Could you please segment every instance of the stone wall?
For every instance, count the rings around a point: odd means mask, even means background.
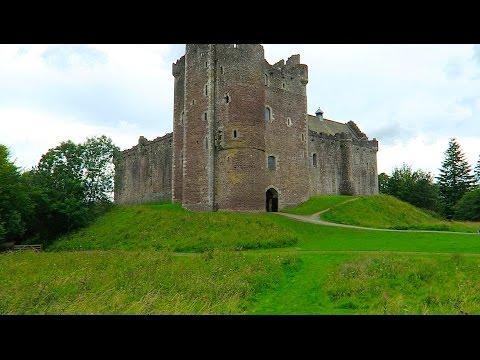
[[[310,131],[309,138],[310,191],[312,195],[328,194],[365,195],[378,194],[378,183],[376,155],[378,150],[378,142],[375,140],[360,140],[352,139],[342,134],[337,134],[334,136],[322,134]],[[317,160],[316,167],[313,162],[313,155],[316,154]]]
[[[123,151],[115,162],[115,182],[114,199],[116,203],[123,204],[141,203],[153,201],[171,201],[172,195],[172,132],[162,137],[157,138],[151,141],[146,140],[144,137],[140,137],[138,145],[128,150]]]

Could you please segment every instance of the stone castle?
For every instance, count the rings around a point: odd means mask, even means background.
[[[314,115],[308,115],[306,89],[308,78],[308,66],[300,63],[300,55],[295,55],[271,65],[265,60],[263,47],[258,44],[188,44],[184,55],[172,67],[174,79],[174,103],[173,132],[150,141],[141,136],[138,145],[122,153],[115,162],[115,203],[136,203],[165,200],[179,202],[187,209],[213,211],[219,210],[274,211],[306,201],[311,196],[321,194],[378,194],[377,161],[378,143],[376,139],[370,140],[352,121],[342,123],[324,118],[320,109]]]

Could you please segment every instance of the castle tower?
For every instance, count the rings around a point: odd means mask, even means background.
[[[192,210],[212,210],[221,209],[244,210],[261,210],[265,209],[264,191],[265,129],[264,114],[265,92],[263,85],[263,70],[264,54],[262,45],[228,44],[194,44],[186,46],[186,55],[173,65],[173,73],[175,77],[173,163],[173,200],[182,202],[183,206]]]

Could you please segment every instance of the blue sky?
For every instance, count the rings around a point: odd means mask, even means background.
[[[390,172],[392,168],[405,162],[415,167],[437,173],[450,137],[457,137],[471,163],[476,162],[480,153],[480,45],[271,45],[265,44],[266,59],[271,63],[298,53],[309,68],[308,109],[311,114],[319,107],[323,109],[327,118],[342,121],[354,120],[371,138],[376,137],[380,143],[378,157],[379,172]],[[172,131],[173,79],[170,66],[184,53],[185,45],[0,45],[0,142],[9,147],[18,165],[25,168],[35,165],[43,153],[63,140],[83,141],[87,136],[107,134],[123,149],[135,145],[140,134],[150,139]]]

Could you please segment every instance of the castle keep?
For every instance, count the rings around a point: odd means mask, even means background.
[[[188,209],[213,211],[220,210],[273,211],[305,201],[311,196],[321,194],[378,194],[377,159],[378,143],[376,139],[371,140],[352,122],[342,123],[324,118],[320,108],[314,116],[307,114],[306,86],[308,82],[308,66],[300,63],[300,55],[295,55],[271,65],[265,60],[263,47],[258,44],[192,44],[186,46],[186,53],[171,67],[174,78],[174,100],[173,133],[149,141],[141,136],[138,145],[124,151],[115,163],[115,203],[137,203],[162,200],[178,202]]]

